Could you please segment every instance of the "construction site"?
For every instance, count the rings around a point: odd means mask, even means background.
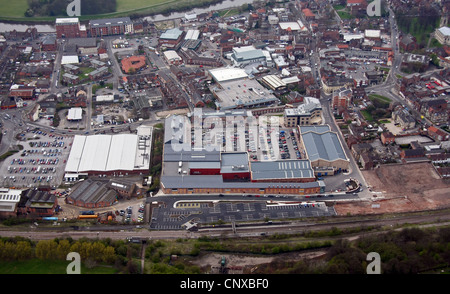
[[[450,207],[450,190],[449,179],[441,179],[431,163],[427,162],[418,162],[420,163],[396,164],[387,164],[375,169],[362,171],[372,195],[372,199],[367,201],[343,203],[339,202],[335,204],[335,209],[338,215],[351,215],[374,214],[417,211],[441,209]]]

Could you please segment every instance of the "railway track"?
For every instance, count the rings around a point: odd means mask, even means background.
[[[21,236],[35,240],[59,238],[71,237],[75,239],[87,237],[88,238],[98,238],[125,239],[132,236],[147,239],[198,238],[204,236],[220,237],[225,236],[228,238],[248,236],[246,237],[276,234],[294,234],[307,231],[313,231],[330,230],[333,228],[341,229],[373,226],[376,227],[385,227],[394,229],[407,224],[425,226],[443,226],[450,225],[450,210],[442,210],[378,216],[365,216],[363,220],[350,217],[340,220],[320,219],[316,219],[309,221],[284,221],[268,223],[256,223],[250,224],[239,223],[235,224],[235,231],[232,230],[232,225],[227,225],[211,227],[203,227],[193,233],[185,230],[150,230],[142,229],[136,230],[135,227],[129,227],[112,226],[108,229],[100,226],[94,226],[85,228],[80,227],[75,230],[69,227],[64,229],[60,228],[39,228],[18,230],[17,228],[13,228],[9,229],[5,228],[0,229],[0,236],[5,237]]]

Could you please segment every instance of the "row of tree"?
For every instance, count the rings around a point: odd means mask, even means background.
[[[302,273],[325,274],[365,274],[370,261],[367,261],[367,255],[371,252],[375,252],[379,254],[381,259],[381,274],[414,274],[426,271],[431,271],[442,268],[448,268],[450,265],[450,228],[432,229],[424,230],[416,228],[410,228],[397,232],[391,232],[383,234],[377,234],[363,237],[353,242],[345,240],[340,240],[334,243],[328,250],[324,258],[320,260],[303,260],[295,262],[290,262],[280,258],[266,266],[260,266],[257,273],[280,273],[287,274]]]
[[[0,240],[0,260],[7,261],[22,261],[36,258],[42,260],[66,260],[68,253],[73,252],[79,253],[82,260],[91,260],[97,262],[110,264],[115,262],[116,256],[114,247],[106,245],[99,241],[92,242],[88,241],[78,241],[72,242],[66,239],[60,240],[41,240],[34,244],[34,243],[28,240],[16,241],[13,240],[7,241]]]

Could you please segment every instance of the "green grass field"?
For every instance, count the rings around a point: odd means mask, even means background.
[[[0,0],[0,18],[23,18],[24,14],[28,7],[27,0],[16,0],[12,2],[8,0]],[[171,2],[174,0],[117,0],[117,12],[124,12],[142,9],[144,8],[162,4],[167,2]]]
[[[71,261],[54,261],[42,260],[32,259],[34,260],[22,261],[23,262],[16,261],[10,262],[0,261],[0,274],[67,274],[67,267]],[[86,268],[82,263],[80,270],[81,274],[113,274],[118,271],[113,267],[97,266],[91,269]]]
[[[164,13],[174,7],[181,8],[187,7],[188,10],[201,5],[204,3],[210,3],[215,1],[213,0],[117,0],[117,10],[118,11],[106,14],[97,14],[98,18],[119,17],[127,16],[133,13],[149,14],[147,15]],[[0,0],[0,20],[32,21],[43,21],[52,22],[57,17],[45,16],[25,17],[24,14],[28,7],[27,0],[18,0],[11,2],[7,0]],[[80,18],[81,21],[92,19],[94,15],[81,15]]]
[[[27,0],[17,0],[10,2],[12,1],[6,0],[0,0],[0,17],[20,18],[24,17],[24,14],[27,9],[28,5]]]
[[[167,2],[170,2],[170,0],[117,0],[117,12],[121,12],[139,9],[149,7]]]

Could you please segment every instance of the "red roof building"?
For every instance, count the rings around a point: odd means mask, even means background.
[[[146,66],[145,56],[130,56],[132,57],[122,59],[121,61],[123,73],[129,73],[130,71],[130,69],[134,69],[136,71]]]

